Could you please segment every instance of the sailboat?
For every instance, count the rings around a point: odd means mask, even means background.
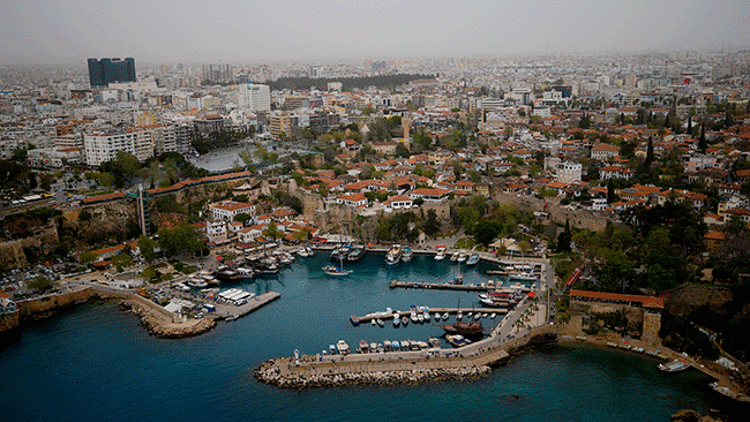
[[[340,266],[328,265],[321,268],[327,275],[334,276],[344,276],[348,275],[354,271],[350,270],[345,270],[343,267],[343,256],[339,256],[340,263],[339,261]]]

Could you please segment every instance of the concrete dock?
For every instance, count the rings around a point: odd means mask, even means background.
[[[442,290],[465,291],[470,291],[485,292],[495,287],[456,284],[444,283],[422,283],[403,281],[393,280],[389,285],[390,288],[412,288],[433,289]]]
[[[454,315],[458,313],[459,309],[465,316],[468,312],[479,313],[487,313],[488,315],[494,313],[501,317],[508,313],[508,310],[503,308],[460,308],[430,308],[428,312],[430,313],[431,317],[437,312],[442,314],[446,313]],[[411,309],[407,311],[395,311],[390,314],[378,314],[376,313],[363,316],[350,316],[350,320],[355,327],[361,323],[370,323],[372,319],[392,320],[397,314],[399,318],[404,317],[410,317],[411,313]],[[465,322],[469,322],[469,318],[465,318]],[[422,313],[425,311],[419,312],[417,313]],[[432,322],[439,322],[437,321],[431,321]]]
[[[225,319],[233,316],[242,317],[280,298],[282,296],[277,292],[270,291],[263,294],[256,296],[252,299],[249,299],[247,303],[241,306],[227,305],[218,305],[215,313],[211,316],[216,319]]]

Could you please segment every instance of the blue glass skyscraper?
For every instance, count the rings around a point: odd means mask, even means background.
[[[118,58],[109,59],[105,58],[100,60],[94,59],[88,59],[88,63],[90,82],[91,87],[101,86],[105,86],[113,82],[135,82],[136,78],[134,58],[126,58],[122,60]]]

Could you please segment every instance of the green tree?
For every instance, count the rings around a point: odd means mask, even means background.
[[[156,242],[149,237],[144,235],[140,235],[138,239],[138,247],[144,259],[148,262],[152,262],[156,256],[155,250],[157,245]]]
[[[82,254],[80,258],[80,263],[84,265],[87,265],[94,262],[98,259],[98,255],[91,251],[87,251]]]
[[[174,256],[180,253],[187,253],[191,254],[199,252],[205,247],[205,235],[200,231],[191,225],[185,223],[172,229],[163,229],[158,232],[159,237],[158,244],[167,256]]]
[[[27,283],[27,287],[32,290],[36,290],[41,293],[45,292],[46,290],[54,288],[57,284],[55,282],[43,276],[39,276],[32,280]]]
[[[427,236],[433,236],[439,232],[441,226],[439,220],[438,220],[436,211],[433,209],[429,209],[427,212],[426,218],[422,226],[422,230],[424,231]]]
[[[645,168],[648,170],[653,162],[654,156],[653,140],[651,136],[649,136],[648,141],[647,152],[644,164]]]
[[[707,147],[707,142],[705,134],[705,122],[703,122],[701,126],[701,129],[699,139],[698,147],[699,151],[704,152],[706,151]]]

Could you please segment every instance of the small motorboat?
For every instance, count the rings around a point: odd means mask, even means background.
[[[374,326],[376,325],[376,321],[375,319],[371,319],[371,325]]]
[[[447,312],[445,312],[442,316],[442,320],[445,321],[447,321],[449,317],[449,313]]]
[[[384,340],[382,344],[383,344],[383,350],[386,352],[390,352],[392,349],[392,343],[388,340]]]
[[[384,321],[382,319],[378,318],[376,321],[377,325],[381,327],[381,328],[384,327]]]
[[[400,325],[400,319],[398,315],[395,315],[393,319],[393,324],[394,328],[398,328]]]
[[[377,343],[373,342],[371,342],[370,345],[370,349],[372,353],[375,353],[377,350]]]
[[[367,341],[363,339],[364,340],[360,340],[359,345],[359,352],[362,353],[368,353],[369,351],[369,346]]]
[[[335,355],[337,350],[335,345],[331,344],[329,346],[329,354],[331,355]]]
[[[417,317],[417,319],[420,324],[425,322],[425,319],[423,314],[418,314]]]
[[[488,313],[483,313],[482,316],[482,318],[486,318],[488,317]]]
[[[467,266],[472,266],[477,264],[480,260],[479,254],[475,252],[474,252],[467,258],[466,263]]]
[[[417,312],[412,311],[410,318],[413,323],[418,323],[419,321],[418,317],[416,313]]]
[[[479,320],[482,316],[478,311],[475,315],[474,313],[474,320]]]
[[[424,321],[426,322],[430,322],[430,317],[431,319],[429,312],[425,311],[423,314]]]
[[[391,346],[393,351],[399,351],[400,349],[400,345],[399,341],[395,340],[391,342]]]
[[[441,314],[438,312],[437,311],[434,315],[435,320],[438,321],[441,319]]]
[[[409,318],[408,318],[405,316],[401,318],[401,323],[403,326],[407,326],[409,322]]]
[[[496,313],[491,313],[490,316],[491,319],[495,319],[496,317]]]
[[[457,251],[451,255],[450,260],[452,262],[456,262],[459,256],[459,252]]]
[[[434,258],[437,261],[442,261],[446,256],[446,247],[444,246],[438,246],[437,249],[437,253]]]

